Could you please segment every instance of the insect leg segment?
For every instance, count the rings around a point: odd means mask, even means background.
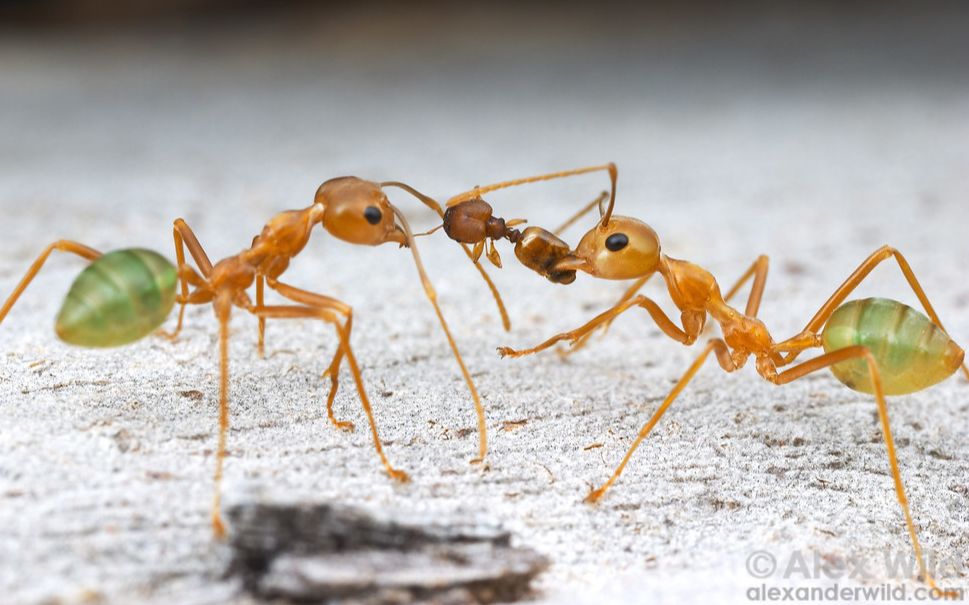
[[[257,351],[260,358],[265,358],[265,337],[266,319],[263,317],[258,317],[258,334]],[[256,305],[260,307],[264,306],[265,277],[261,274],[256,276],[255,282],[256,300]]]
[[[269,287],[288,299],[306,306],[332,311],[343,318],[342,329],[345,333],[348,344],[351,337],[353,320],[352,307],[345,303],[334,298],[310,292],[273,280],[267,280]],[[327,369],[323,374],[324,378],[328,377],[331,385],[327,397],[326,407],[329,420],[338,429],[352,432],[355,428],[353,422],[340,420],[335,417],[333,406],[339,386],[339,372],[345,353],[342,339]],[[257,301],[257,306],[261,308],[264,304]],[[259,317],[264,320],[264,316]]]
[[[221,516],[221,487],[228,429],[230,424],[229,407],[229,357],[228,353],[229,325],[232,304],[230,296],[226,293],[221,293],[214,302],[214,307],[219,324],[220,391],[219,402],[219,430],[216,457],[216,468],[214,474],[214,491],[211,517],[214,535],[218,538],[225,536],[225,526]]]
[[[703,326],[702,323],[681,328],[670,319],[655,301],[644,296],[640,295],[621,303],[602,313],[577,329],[559,334],[534,347],[528,349],[516,350],[509,347],[499,347],[498,352],[503,357],[521,357],[542,351],[561,341],[577,342],[599,327],[612,321],[619,315],[628,310],[635,307],[640,307],[645,309],[657,325],[666,335],[682,344],[689,345],[695,342]]]
[[[341,314],[325,307],[309,305],[304,306],[288,305],[273,305],[275,306],[255,307],[248,309],[255,315],[268,318],[316,318],[333,325],[340,340],[340,348],[345,354],[353,376],[359,396],[370,426],[376,452],[389,476],[396,480],[404,482],[409,480],[407,473],[392,466],[384,453],[383,446],[379,436],[369,399],[366,393],[359,367],[351,347]]]
[[[627,289],[617,302],[616,305],[621,304],[631,299],[649,280],[655,274],[651,274],[638,279],[631,285]],[[558,353],[563,358],[572,355],[586,346],[594,331],[590,331],[577,339],[569,348],[559,350]],[[614,318],[608,320],[601,325],[598,329],[604,336],[608,331]]]
[[[915,294],[929,318],[944,332],[947,332],[905,257],[896,249],[887,245],[878,249],[865,260],[859,266],[829,298],[809,322],[800,334],[778,345],[779,350],[788,346],[791,351],[784,359],[785,364],[791,363],[798,355],[799,351],[797,347],[813,338],[818,339],[818,334],[831,316],[859,284],[863,282],[874,269],[885,260],[894,257],[903,275]],[[969,379],[969,368],[964,362],[962,369],[965,376]]]
[[[774,384],[783,385],[846,360],[862,358],[866,361],[871,380],[874,387],[874,393],[896,495],[904,516],[907,529],[919,566],[920,574],[931,587],[936,588],[936,584],[927,569],[906,494],[900,471],[881,377],[875,358],[865,346],[853,346],[830,352],[800,364],[780,373],[769,374],[764,377]]]
[[[764,291],[769,268],[769,258],[765,255],[760,255],[751,266],[728,291],[724,298],[725,302],[729,302],[748,281],[752,278],[754,280],[745,310],[746,315],[755,318],[758,314]]]
[[[613,473],[605,483],[588,494],[585,501],[589,503],[596,503],[614,483],[619,477],[634,453],[642,442],[656,425],[675,400],[699,371],[709,355],[719,344],[725,349],[726,344],[718,340],[713,340],[708,343],[679,380],[660,406],[639,432],[636,438]]]
[[[83,244],[68,240],[59,240],[46,247],[28,269],[26,273],[0,309],[0,325],[19,298],[40,271],[54,250],[72,253],[92,262],[101,256],[100,252]]]
[[[190,299],[188,285],[192,285],[182,267],[187,267],[185,255],[186,246],[203,277],[208,277],[211,273],[213,265],[201,245],[197,237],[187,223],[180,217],[173,222],[173,236],[177,265],[179,272],[181,290],[179,302],[180,306],[176,327],[172,333],[163,333],[163,335],[173,341],[178,335],[183,327],[185,308]]]
[[[642,428],[620,463],[606,483],[591,492],[585,500],[590,503],[598,501],[616,481],[640,444],[648,435],[666,411],[702,367],[710,353],[714,352],[721,367],[728,372],[735,371],[739,367],[729,348],[722,339],[712,339],[705,347],[677,383],[662,404]],[[768,271],[768,258],[762,255],[754,263],[728,291],[725,301],[735,296],[744,285],[753,278],[754,282],[748,301],[747,309],[755,316],[758,311]]]
[[[398,220],[408,242],[417,271],[427,298],[433,308],[472,398],[478,425],[479,445],[478,456],[470,461],[474,464],[483,463],[487,453],[487,429],[484,409],[478,392],[472,377],[466,366],[445,318],[438,303],[436,291],[426,273],[411,229],[404,215],[398,208],[391,206]]]

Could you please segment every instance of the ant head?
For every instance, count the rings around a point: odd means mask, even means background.
[[[575,251],[554,265],[556,270],[582,270],[598,278],[622,280],[641,277],[651,274],[657,269],[660,259],[660,243],[657,235],[653,229],[641,221],[630,217],[612,216],[607,223],[600,223],[584,235]]]
[[[377,245],[389,242],[395,242],[403,246],[408,245],[405,233],[396,223],[394,210],[385,194],[378,184],[353,177],[341,177],[326,181],[320,186],[315,195],[314,204],[323,206],[322,225],[332,235],[340,239],[354,244]]]

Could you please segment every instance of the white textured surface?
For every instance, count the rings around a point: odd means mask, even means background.
[[[478,183],[613,159],[620,165],[619,212],[644,218],[661,233],[667,254],[701,263],[728,284],[761,252],[773,260],[762,316],[778,339],[795,333],[839,282],[875,247],[890,242],[906,252],[955,339],[969,342],[969,237],[969,80],[950,64],[968,51],[945,19],[928,24],[923,40],[951,61],[946,72],[918,44],[872,59],[840,37],[807,58],[778,55],[787,30],[740,31],[744,43],[731,55],[717,35],[703,53],[679,39],[643,34],[601,49],[610,36],[597,30],[582,53],[572,47],[584,24],[546,23],[548,40],[531,45],[529,20],[505,29],[506,42],[460,32],[404,49],[409,40],[383,20],[357,16],[340,25],[306,24],[232,35],[5,39],[0,57],[0,294],[6,295],[44,244],[64,236],[104,249],[142,244],[170,254],[170,220],[184,215],[214,258],[238,251],[276,211],[308,204],[319,181],[342,174],[404,181],[441,198]],[[752,580],[742,569],[751,551],[801,549],[837,559],[850,553],[909,552],[871,399],[822,374],[780,389],[762,383],[751,368],[730,377],[706,367],[639,452],[614,491],[595,509],[579,503],[589,487],[602,481],[694,353],[666,340],[640,313],[629,312],[605,338],[563,364],[552,354],[519,361],[498,360],[496,345],[523,346],[579,324],[614,301],[624,286],[581,277],[570,287],[553,286],[516,265],[509,246],[501,246],[507,268],[493,272],[516,325],[504,335],[486,290],[459,250],[439,235],[420,242],[440,299],[486,402],[491,436],[490,472],[467,465],[477,446],[471,404],[407,255],[392,247],[356,250],[319,232],[288,273],[288,282],[341,298],[357,310],[353,341],[391,458],[414,476],[412,485],[394,486],[381,474],[366,431],[345,435],[327,425],[319,376],[335,344],[330,330],[307,322],[271,322],[266,361],[255,355],[255,320],[236,314],[232,340],[232,423],[226,487],[252,480],[315,495],[396,507],[485,512],[514,527],[522,542],[546,552],[555,563],[540,585],[549,601],[596,602],[599,591],[616,600],[742,600]],[[215,441],[217,380],[215,322],[208,308],[192,309],[184,337],[175,345],[153,338],[120,351],[77,351],[57,342],[50,327],[62,296],[81,263],[55,256],[0,330],[0,590],[6,603],[100,596],[111,601],[221,601],[233,592],[219,581],[225,552],[210,540],[207,517]],[[926,548],[969,565],[969,389],[960,378],[890,403],[900,460]],[[603,188],[605,178],[585,177],[490,198],[501,214],[551,227]],[[858,293],[915,302],[895,268],[885,265]],[[362,428],[363,416],[346,375],[336,408]],[[433,223],[413,202],[395,195],[420,229]],[[379,51],[366,41],[376,37],[401,50]],[[671,308],[658,285],[648,289]]]

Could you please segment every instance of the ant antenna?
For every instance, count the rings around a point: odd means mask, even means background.
[[[506,181],[482,187],[476,187],[471,190],[453,197],[446,204],[447,208],[478,197],[484,194],[511,187],[589,173],[604,170],[609,172],[614,191],[606,214],[610,215],[615,201],[615,189],[617,170],[614,162],[609,164],[599,165],[523,178]]]
[[[498,308],[504,330],[510,332],[511,324],[509,316],[499,291],[489,275],[468,246],[461,242],[461,246],[469,260],[471,260],[488,287]],[[404,183],[396,181],[379,182],[380,187],[396,187],[409,193],[437,213],[440,218],[444,218],[444,211],[439,203],[435,200]],[[437,227],[424,234],[418,234],[418,236],[429,235],[441,227]]]
[[[616,197],[617,179],[617,168],[614,163],[610,163],[605,167],[608,171],[611,183],[611,188],[609,204],[605,212],[602,216],[602,220],[600,225],[603,229],[607,226],[613,212]]]
[[[598,197],[581,209],[574,215],[568,219],[561,225],[552,232],[558,236],[560,235],[595,207],[599,209],[600,218],[604,216],[605,212],[603,204],[609,196],[609,192],[603,191]]]
[[[487,453],[487,432],[484,411],[477,389],[460,353],[446,321],[438,304],[436,292],[426,273],[410,227],[402,212],[396,207],[391,204],[391,208],[398,219],[407,239],[412,254],[426,295],[434,308],[440,324],[447,338],[450,347],[463,375],[465,381],[472,396],[478,421],[479,443],[479,457],[471,462],[483,462]]]

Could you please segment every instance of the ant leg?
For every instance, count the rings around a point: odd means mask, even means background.
[[[590,331],[577,339],[569,348],[557,350],[560,357],[565,358],[577,352],[586,346],[594,331]],[[631,299],[649,280],[653,274],[638,279],[631,285],[614,305],[619,305]],[[614,318],[613,317],[597,328],[603,335],[607,332]]]
[[[214,534],[218,539],[225,536],[225,527],[221,514],[221,487],[228,429],[230,424],[229,409],[229,359],[228,354],[229,324],[231,309],[231,300],[224,295],[219,295],[214,302],[214,306],[219,323],[220,392],[219,401],[219,426],[218,443],[216,455],[216,467],[214,475],[214,494],[211,515],[211,520]]]
[[[343,328],[346,333],[346,338],[349,343],[352,330],[352,307],[334,298],[306,291],[271,279],[268,285],[283,296],[298,303],[317,308],[324,308],[339,314],[344,318]],[[352,422],[339,420],[335,417],[333,406],[339,386],[339,371],[344,355],[344,349],[341,344],[337,349],[327,369],[321,377],[329,377],[331,385],[327,396],[326,407],[329,420],[337,429],[352,432],[355,428]],[[261,307],[264,305],[257,299],[257,306]]]
[[[935,325],[948,334],[908,262],[898,250],[887,245],[878,249],[861,264],[830,297],[818,311],[800,334],[779,344],[777,348],[781,350],[787,348],[791,351],[784,359],[784,365],[791,363],[805,347],[819,346],[819,332],[833,313],[859,284],[882,262],[894,256],[903,275],[917,297],[926,313]],[[969,367],[964,362],[962,369],[965,376],[969,379]]]
[[[932,588],[937,588],[935,582],[927,570],[914,522],[910,510],[898,463],[893,435],[891,430],[887,405],[877,364],[871,352],[865,347],[856,345],[827,353],[793,367],[779,374],[771,368],[761,371],[765,378],[772,383],[780,385],[786,384],[812,373],[850,359],[864,358],[868,367],[873,387],[892,477],[898,502],[902,510],[910,539],[918,562],[921,575]]]
[[[754,280],[745,310],[745,315],[752,317],[757,317],[764,293],[769,266],[769,258],[765,255],[760,255],[751,266],[737,281],[728,291],[723,300],[727,302],[752,278]]]
[[[438,319],[439,324],[445,335],[453,355],[472,398],[477,421],[479,444],[478,456],[471,460],[472,464],[484,463],[487,452],[487,429],[484,408],[473,379],[466,366],[438,302],[436,292],[424,268],[412,231],[406,218],[398,208],[391,206],[407,239],[414,262],[426,297],[432,306]]]
[[[257,350],[260,358],[265,358],[265,337],[266,319],[263,317],[258,317],[258,337]],[[256,305],[262,307],[264,302],[265,277],[261,274],[256,277],[255,283],[256,297]]]
[[[468,245],[460,242],[460,245],[479,273],[489,289],[498,308],[504,331],[510,331],[511,325],[509,316],[500,294],[496,286],[485,269],[481,264]],[[399,188],[409,193],[437,213],[442,220],[445,212],[437,201],[402,182],[389,181],[380,183],[380,187],[394,187]],[[438,226],[434,230],[441,228],[443,226]]]
[[[385,454],[377,429],[370,402],[364,387],[361,374],[350,344],[346,330],[342,324],[339,314],[329,308],[311,306],[281,306],[253,307],[249,310],[255,315],[270,318],[315,318],[334,325],[340,341],[340,348],[344,351],[352,373],[361,402],[369,422],[376,451],[386,471],[391,478],[404,482],[409,480],[408,474],[391,466]]]
[[[722,339],[714,339],[704,348],[648,422],[642,427],[636,439],[627,451],[624,457],[607,482],[587,496],[587,502],[597,502],[617,479],[639,445],[648,435],[675,399],[685,388],[702,366],[710,352],[714,351],[721,368],[728,372],[736,370],[738,366],[731,356],[730,350]],[[730,289],[724,299],[729,301],[752,277],[754,281],[748,300],[747,314],[753,317],[757,315],[766,281],[769,263],[767,256],[761,255]]]
[[[752,317],[757,315],[765,286],[769,262],[767,255],[761,255],[741,277],[733,285],[724,297],[726,303],[753,277],[754,283],[748,301],[745,314]],[[616,303],[618,305],[632,298],[648,281],[653,275],[649,275],[636,280]],[[558,351],[560,357],[566,357],[587,346],[593,332],[589,332],[581,337],[569,348]],[[604,335],[607,332],[614,318],[604,323],[600,329]]]
[[[67,240],[59,240],[46,247],[43,251],[29,268],[24,276],[0,309],[0,322],[1,324],[13,306],[42,268],[51,253],[55,250],[73,253],[89,261],[94,261],[102,255],[99,251],[79,243]]]
[[[179,313],[176,327],[172,333],[160,331],[161,335],[171,340],[175,340],[183,327],[186,302],[189,296],[188,287],[191,283],[183,276],[182,267],[186,266],[185,257],[185,248],[187,247],[203,277],[207,277],[211,274],[212,264],[193,231],[183,219],[179,218],[173,222],[173,236],[177,265],[179,270],[181,291]]]
[[[616,481],[641,443],[656,425],[675,400],[702,367],[707,358],[712,351],[716,351],[717,357],[724,369],[731,371],[736,368],[730,358],[729,350],[724,342],[718,338],[708,343],[680,379],[653,415],[641,429],[633,443],[628,449],[620,463],[609,478],[604,484],[590,492],[584,500],[588,503],[596,503]]]
[[[688,345],[694,343],[700,330],[691,328],[688,332],[676,325],[653,300],[640,295],[618,304],[597,316],[579,328],[556,335],[536,346],[528,349],[517,350],[509,347],[499,347],[498,352],[503,357],[509,356],[515,358],[536,353],[546,349],[561,341],[577,342],[599,327],[610,322],[624,312],[634,307],[644,307],[660,329],[668,336],[681,343]]]

